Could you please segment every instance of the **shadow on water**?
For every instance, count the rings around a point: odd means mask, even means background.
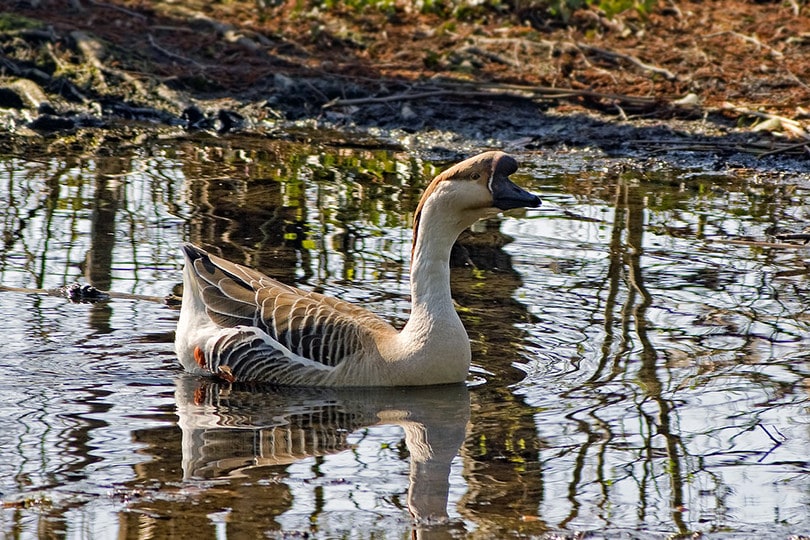
[[[135,297],[78,305],[57,296],[3,292],[0,310],[9,338],[0,361],[0,531],[11,536],[131,537],[149,538],[311,535],[318,537],[510,537],[595,531],[617,538],[629,531],[645,538],[672,535],[794,533],[807,528],[807,413],[806,300],[809,292],[804,245],[772,242],[769,233],[802,229],[806,210],[808,180],[675,170],[654,162],[638,167],[588,155],[526,154],[518,181],[542,193],[547,209],[477,223],[453,250],[453,295],[472,343],[474,368],[469,387],[340,391],[226,387],[181,374],[171,347],[177,311]],[[191,241],[292,284],[359,302],[399,326],[409,317],[410,216],[425,183],[441,166],[396,152],[324,147],[277,141],[199,138],[92,156],[2,160],[0,187],[10,204],[0,211],[4,248],[0,256],[0,284],[46,290],[80,279],[107,291],[159,297],[169,294],[180,282],[179,242]]]

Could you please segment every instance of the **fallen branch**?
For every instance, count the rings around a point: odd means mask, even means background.
[[[91,286],[74,284],[75,285],[51,289],[29,288],[0,285],[0,292],[10,292],[26,294],[32,294],[61,297],[65,298],[75,303],[93,303],[106,301],[112,299],[132,300],[154,302],[174,306],[179,305],[179,298],[171,295],[165,297],[116,292],[112,291],[100,291]]]
[[[105,66],[101,59],[106,53],[104,46],[97,40],[92,38],[84,32],[79,30],[75,30],[70,34],[75,42],[78,50],[85,59],[87,63],[97,71],[92,74],[96,84],[105,91],[109,88],[103,75]]]
[[[419,92],[408,92],[390,95],[348,99],[336,98],[322,105],[322,109],[338,107],[416,100],[450,96],[462,98],[482,98],[559,100],[577,97],[587,97],[609,101],[614,108],[619,102],[629,106],[648,107],[659,103],[658,99],[654,98],[613,94],[609,94],[588,90],[491,83],[479,84],[457,83],[446,82],[439,85],[438,89]]]

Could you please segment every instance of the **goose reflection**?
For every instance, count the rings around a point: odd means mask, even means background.
[[[469,390],[462,384],[418,388],[362,388],[346,389],[324,388],[233,387],[185,375],[177,379],[176,394],[178,423],[182,431],[182,467],[185,480],[234,478],[258,467],[289,465],[306,458],[335,454],[352,448],[348,438],[355,430],[376,425],[395,425],[402,428],[407,449],[410,455],[408,507],[416,521],[431,522],[446,520],[451,463],[465,440],[470,414]]]

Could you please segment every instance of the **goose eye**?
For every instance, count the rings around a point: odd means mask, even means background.
[[[472,179],[477,180],[480,178],[480,174],[479,173],[475,173],[472,175]]]

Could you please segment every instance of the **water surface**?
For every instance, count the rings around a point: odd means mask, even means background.
[[[238,538],[312,534],[316,538],[515,537],[592,532],[599,536],[652,538],[701,533],[717,538],[780,537],[810,532],[810,457],[807,245],[772,235],[803,230],[807,220],[809,176],[727,168],[708,173],[653,161],[616,160],[585,150],[561,154],[522,151],[518,182],[542,195],[545,207],[477,224],[454,253],[453,291],[473,345],[474,368],[468,385],[433,389],[340,391],[229,388],[181,373],[171,349],[177,311],[148,297],[166,297],[181,281],[180,243],[187,240],[293,284],[361,303],[398,326],[407,319],[411,213],[427,180],[447,163],[431,163],[406,153],[245,139],[200,139],[94,151],[84,155],[0,158],[1,209],[0,283],[7,287],[50,289],[77,282],[139,297],[89,304],[41,293],[0,292],[4,339],[0,361],[0,532],[9,537],[124,538]]]

